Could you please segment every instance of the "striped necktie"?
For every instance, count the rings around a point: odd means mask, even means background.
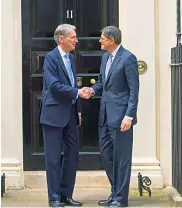
[[[106,65],[105,74],[105,81],[107,78],[107,76],[111,66],[113,60],[111,59],[113,59],[113,55],[111,54],[110,54]]]
[[[65,65],[70,81],[73,88],[74,86],[74,80],[72,68],[71,63],[69,58],[69,54],[65,54]]]

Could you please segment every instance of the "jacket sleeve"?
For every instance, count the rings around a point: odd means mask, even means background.
[[[132,117],[136,114],[138,103],[139,85],[139,79],[138,66],[136,57],[134,55],[130,55],[127,60],[125,66],[125,73],[129,89],[129,96],[128,107],[126,112],[126,116]]]
[[[61,83],[58,74],[58,69],[57,64],[51,55],[48,54],[45,58],[43,69],[43,76],[46,83],[48,87],[48,88],[54,96],[58,98],[58,99],[62,99],[63,97],[66,99],[73,100],[71,99],[76,99],[78,93],[78,89],[74,87],[67,85]]]

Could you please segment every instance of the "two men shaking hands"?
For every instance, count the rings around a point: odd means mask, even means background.
[[[132,160],[133,132],[133,127],[137,122],[137,112],[139,88],[139,79],[137,59],[135,55],[123,47],[121,43],[122,38],[120,29],[114,26],[108,26],[102,29],[102,33],[99,41],[101,46],[101,50],[106,50],[102,57],[99,76],[97,81],[93,86],[89,87],[77,88],[75,58],[70,52],[75,49],[77,42],[76,29],[74,25],[64,24],[57,27],[54,34],[54,38],[58,46],[48,53],[45,57],[43,75],[44,81],[42,95],[42,104],[40,122],[42,124],[44,141],[46,169],[48,187],[49,207],[64,207],[64,205],[73,206],[82,206],[81,202],[76,201],[72,198],[75,181],[78,160],[79,158],[79,139],[78,134],[79,116],[81,112],[78,100],[78,96],[85,99],[102,94],[100,101],[100,109],[98,125],[99,137],[100,153],[104,167],[111,185],[111,192],[106,200],[101,200],[97,203],[102,206],[110,207],[124,207],[128,206],[128,198]],[[64,143],[64,155],[61,161],[62,143]]]

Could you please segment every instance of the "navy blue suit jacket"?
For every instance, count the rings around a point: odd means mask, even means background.
[[[114,59],[110,69],[107,76],[107,78],[105,81],[105,73],[106,65],[109,55],[107,52],[103,54],[102,59],[100,70],[100,74],[97,83],[91,87],[94,89],[96,95],[102,92],[102,95],[100,103],[100,109],[99,124],[101,127],[104,123],[105,113],[107,114],[107,121],[109,126],[114,127],[120,127],[122,121],[124,116],[128,116],[133,117],[133,125],[137,123],[137,115],[136,117],[137,111],[138,100],[139,86],[139,77],[137,60],[135,56],[130,52],[121,46],[120,47]]]
[[[73,88],[71,85],[68,74],[58,48],[57,47],[51,51],[46,55],[43,68],[43,88],[41,102],[40,123],[52,126],[59,127],[64,127],[67,125],[71,115],[72,103],[72,99],[76,99],[78,93],[76,73],[74,56],[70,53],[70,59],[72,66],[73,74],[75,82],[75,86]],[[79,111],[79,103],[78,98],[76,104],[78,112]],[[74,115],[77,117],[77,122],[79,123],[78,114]]]

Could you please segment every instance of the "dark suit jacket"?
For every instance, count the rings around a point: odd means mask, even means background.
[[[109,55],[107,52],[103,54],[102,59],[100,70],[100,74],[97,83],[91,87],[94,89],[96,95],[102,91],[102,95],[100,103],[100,109],[99,124],[101,127],[104,123],[105,113],[107,114],[107,121],[109,126],[116,127],[120,127],[121,122],[125,115],[128,116],[133,117],[133,125],[137,123],[137,117],[136,115],[137,111],[139,88],[139,77],[137,60],[135,56],[130,52],[121,46],[120,47],[114,59],[110,69],[107,76],[107,78],[105,81],[105,73],[106,65]]]
[[[43,88],[41,102],[40,123],[52,126],[59,127],[64,127],[67,125],[70,118],[72,106],[72,99],[76,99],[78,91],[77,84],[74,55],[70,54],[70,59],[72,66],[73,73],[75,82],[75,86],[73,88],[69,79],[68,74],[58,48],[57,47],[51,51],[46,55],[43,68]],[[79,103],[78,98],[75,105],[77,105],[77,109],[79,112]],[[76,116],[78,123],[79,121],[77,112]]]

